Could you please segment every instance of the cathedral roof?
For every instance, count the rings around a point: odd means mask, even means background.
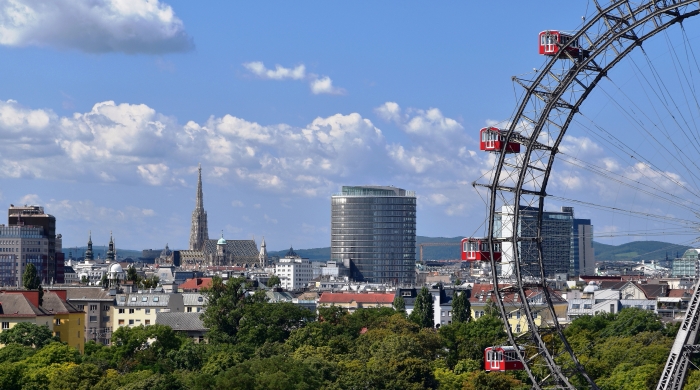
[[[243,258],[248,257],[257,260],[259,252],[256,244],[254,240],[225,240],[225,249],[227,253],[231,254],[235,257],[239,257]],[[208,253],[216,253],[217,249],[218,240],[214,239],[209,239],[204,242],[204,251]]]

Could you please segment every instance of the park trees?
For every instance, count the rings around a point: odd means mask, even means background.
[[[50,343],[58,340],[47,326],[42,326],[27,322],[20,322],[10,329],[7,329],[0,333],[0,343],[5,344],[17,344],[38,349],[40,349]]]
[[[418,294],[414,302],[414,308],[409,317],[410,320],[422,327],[434,327],[434,319],[433,297],[427,287],[423,287]]]
[[[455,291],[452,303],[452,322],[468,322],[471,318],[471,305],[469,301],[469,292],[465,290],[460,292],[459,291]]]

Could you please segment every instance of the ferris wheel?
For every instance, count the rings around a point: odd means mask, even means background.
[[[496,304],[505,323],[511,349],[536,388],[598,388],[569,345],[561,326],[563,300],[547,284],[561,271],[547,251],[552,241],[567,239],[545,222],[553,205],[563,207],[573,216],[573,205],[579,213],[601,216],[595,221],[615,219],[595,237],[622,235],[638,237],[689,236],[688,243],[696,242],[700,225],[700,159],[693,158],[700,153],[700,87],[700,47],[693,51],[694,36],[689,36],[683,21],[700,13],[700,3],[686,0],[639,1],[613,0],[606,2],[593,0],[594,10],[576,31],[544,30],[536,38],[545,63],[531,74],[512,78],[521,97],[510,120],[481,129],[480,148],[493,153],[494,167],[473,185],[485,195],[488,213],[485,238],[464,240],[463,260],[490,262]],[[687,365],[687,350],[697,334],[697,315],[690,315],[683,324],[686,334],[668,363],[658,388],[681,388]],[[582,180],[571,172],[585,172],[591,180]],[[654,45],[664,48],[661,54],[654,54]]]

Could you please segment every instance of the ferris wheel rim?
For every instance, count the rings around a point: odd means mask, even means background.
[[[632,8],[628,1],[613,0],[604,9],[595,1],[598,12],[573,35],[573,40],[585,38],[593,49],[585,59],[574,59],[565,49],[568,45],[561,46],[562,54],[569,58],[560,55],[552,57],[529,86],[520,83],[526,90],[512,119],[505,138],[507,143],[516,133],[516,128],[523,119],[535,126],[526,147],[515,187],[508,189],[499,184],[504,168],[506,153],[501,152],[497,160],[492,181],[488,186],[490,191],[488,230],[487,235],[491,259],[493,259],[494,229],[494,218],[497,212],[496,201],[500,191],[511,191],[514,199],[512,224],[516,227],[520,216],[519,207],[523,194],[538,198],[537,225],[537,250],[542,289],[557,334],[574,363],[575,373],[581,375],[592,388],[597,389],[596,385],[579,362],[568,342],[557,319],[546,284],[542,246],[542,216],[547,185],[559,146],[572,120],[590,93],[612,68],[643,42],[670,27],[700,13],[700,8],[683,13],[682,9],[689,6],[694,1],[682,0],[666,6],[659,6],[655,0],[645,1]],[[539,194],[524,187],[527,167],[534,148],[543,148],[537,140],[552,111],[559,108],[568,103],[569,112],[550,151],[542,177]],[[558,61],[571,61],[576,72],[560,82],[555,90],[550,92],[549,100],[536,118],[527,118],[524,113],[529,101],[538,93],[536,89],[548,75]],[[575,388],[554,360],[540,334],[527,299],[520,300],[534,341],[541,350],[550,374],[545,379],[551,378],[557,384],[571,389]],[[499,279],[496,262],[491,260],[491,271],[495,297],[502,319],[505,323],[509,341],[515,348],[520,346],[509,324],[499,285]],[[575,77],[585,71],[591,72],[592,68],[597,74],[573,104],[560,99],[572,84],[582,82]],[[524,283],[519,268],[517,242],[520,238],[514,228],[512,236],[514,269],[519,296],[525,298]],[[523,362],[534,388],[541,388],[541,384],[518,347],[514,349]],[[588,30],[602,22],[607,23],[608,29],[593,42],[587,34]],[[652,22],[655,26],[640,37],[635,34],[635,29]],[[611,61],[599,61],[603,66],[599,66],[595,59],[608,54],[612,47],[616,54]],[[620,44],[623,38],[629,40],[630,32],[634,38],[634,44]],[[612,15],[612,11],[619,12],[620,16]],[[621,49],[615,49],[616,42]],[[664,18],[665,13],[672,17]],[[609,21],[616,20],[616,24]]]

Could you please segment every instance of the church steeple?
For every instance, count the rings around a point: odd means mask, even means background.
[[[91,230],[89,233],[89,240],[87,244],[87,248],[85,252],[85,261],[92,261],[93,259],[93,250],[92,248],[93,244],[91,238]]]
[[[259,255],[259,262],[260,266],[264,268],[267,264],[268,258],[268,254],[266,249],[266,245],[264,237],[262,239],[260,252]]]
[[[201,164],[199,164],[198,171],[198,179],[196,199],[196,205],[192,215],[192,220],[190,238],[190,250],[197,250],[199,251],[203,249],[205,240],[209,240],[208,231],[207,214],[203,206],[202,176],[201,175]]]
[[[112,236],[112,232],[110,232],[110,241],[108,246],[108,250],[106,256],[107,262],[114,262],[115,260],[115,256],[116,256],[113,238]]]

